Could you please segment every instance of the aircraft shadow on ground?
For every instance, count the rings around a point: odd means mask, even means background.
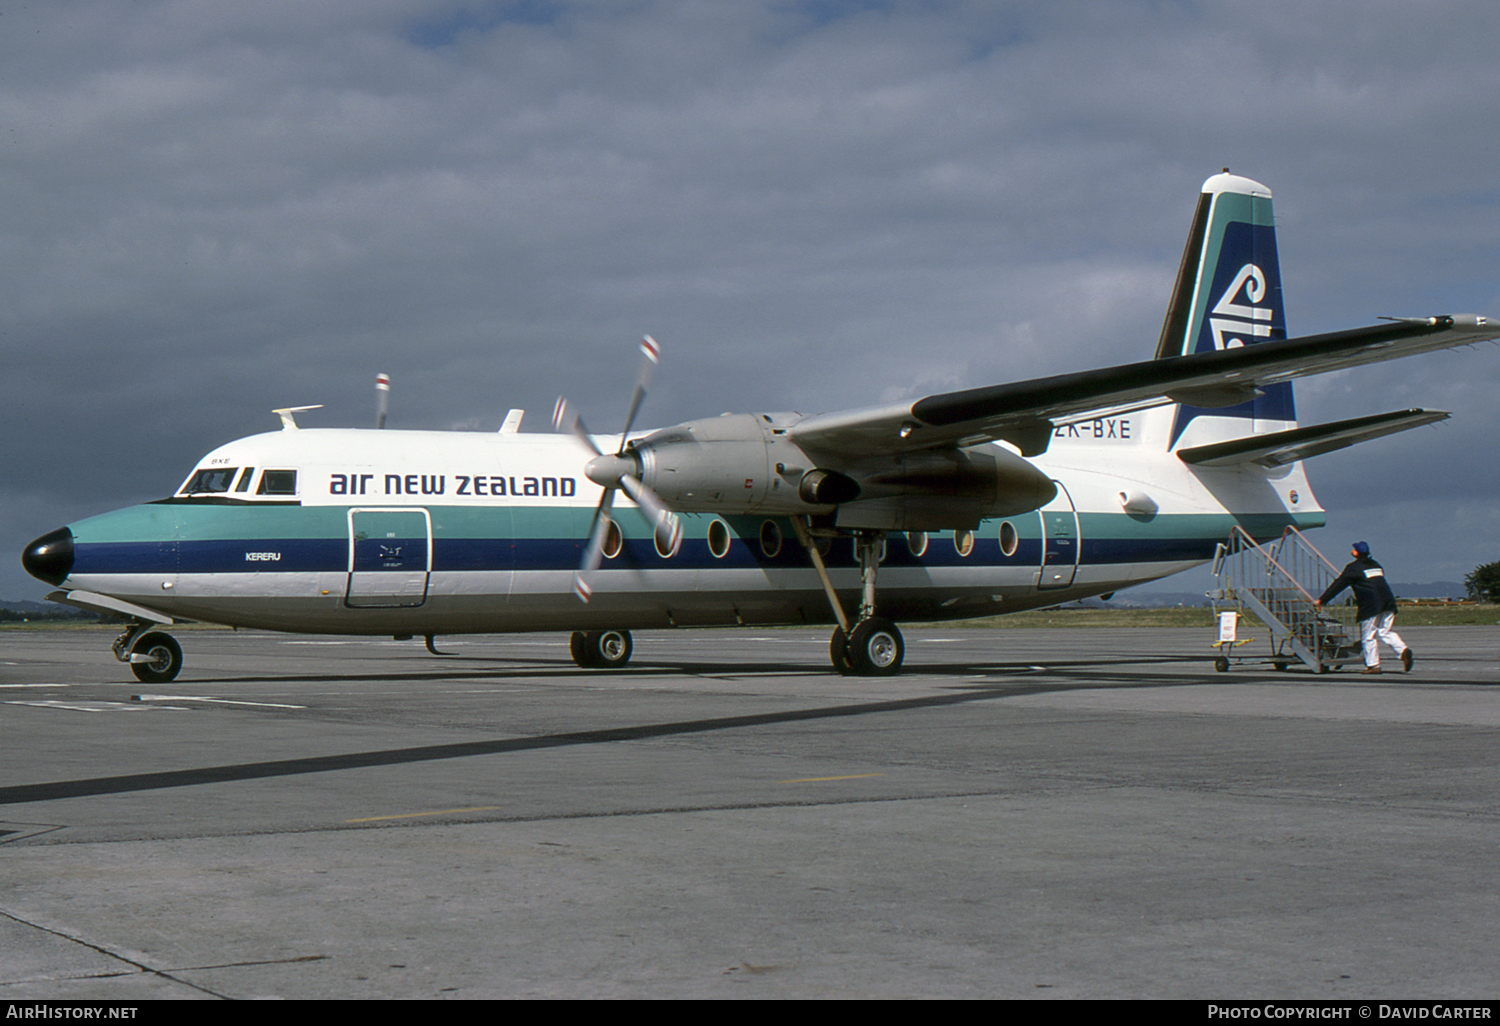
[[[513,657],[441,656],[444,667],[459,662],[489,664],[492,669],[463,668],[380,672],[265,674],[180,678],[171,685],[178,688],[185,684],[288,683],[529,680],[547,679],[578,680],[581,674],[596,672],[580,670],[571,660]],[[1045,666],[1025,661],[920,664],[908,660],[904,674],[959,678],[985,674],[1034,674],[1038,672],[1100,672],[1112,662],[1136,665],[1197,664],[1209,671],[1212,661],[1206,657],[1174,655],[1146,657],[1132,655],[1128,658],[1108,661],[1099,659],[1047,660]],[[720,661],[653,661],[637,659],[624,669],[608,671],[608,677],[673,674],[701,677],[742,677],[799,675],[836,677],[826,662],[790,663],[784,660],[766,664]],[[510,663],[514,666],[493,667],[497,663]]]
[[[1151,688],[1197,685],[1198,679],[1167,681],[1120,675],[1112,682],[1102,677],[1094,664],[1086,682],[1048,680],[988,682],[968,681],[943,694],[725,717],[704,718],[576,732],[561,732],[530,737],[445,744],[203,767],[0,787],[0,806],[123,793],[506,754],[588,745],[608,744],[800,722],[897,713],[1086,688],[1114,687]],[[1017,667],[1013,672],[1035,674],[1031,667]],[[411,679],[405,674],[394,679]]]

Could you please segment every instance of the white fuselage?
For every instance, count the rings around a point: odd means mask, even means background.
[[[622,496],[613,507],[622,540],[592,577],[593,601],[581,604],[571,586],[602,490],[582,473],[590,454],[568,436],[312,429],[282,431],[244,438],[209,452],[189,479],[215,488],[70,524],[76,556],[63,588],[103,595],[173,618],[288,631],[360,634],[433,634],[704,625],[830,623],[834,617],[815,570],[787,518],[747,508],[728,513],[682,512],[682,541],[664,552],[645,518]],[[1190,468],[1158,444],[1169,408],[1056,428],[1049,452],[1031,461],[1059,484],[1056,497],[1040,510],[982,521],[976,531],[890,532],[879,572],[879,610],[893,620],[938,620],[991,615],[1105,593],[1178,572],[1208,560],[1237,523],[1260,539],[1323,522],[1299,462],[1279,470]],[[825,538],[819,544],[840,600],[857,606],[862,576],[849,538]],[[600,438],[607,451],[620,440]]]

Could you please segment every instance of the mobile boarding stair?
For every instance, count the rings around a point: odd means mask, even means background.
[[[1225,673],[1233,662],[1270,663],[1280,671],[1299,661],[1321,674],[1348,662],[1363,665],[1353,607],[1346,602],[1318,609],[1316,600],[1340,573],[1299,531],[1289,526],[1279,539],[1262,547],[1238,525],[1227,541],[1217,547],[1214,568],[1219,587],[1211,593],[1219,629],[1215,670]],[[1247,612],[1268,628],[1269,653],[1260,652],[1255,637],[1238,637],[1245,632],[1240,625]]]

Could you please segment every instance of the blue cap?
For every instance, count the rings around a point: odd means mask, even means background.
[[[1363,541],[1356,541],[1352,547],[1353,551],[1359,556],[1363,557],[1369,555],[1370,549],[1368,544]]]

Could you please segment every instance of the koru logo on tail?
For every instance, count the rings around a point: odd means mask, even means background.
[[[1264,338],[1271,336],[1273,311],[1271,307],[1257,305],[1267,298],[1268,288],[1264,272],[1255,264],[1246,264],[1237,273],[1210,313],[1209,323],[1215,349],[1236,348],[1245,345],[1245,337]]]

